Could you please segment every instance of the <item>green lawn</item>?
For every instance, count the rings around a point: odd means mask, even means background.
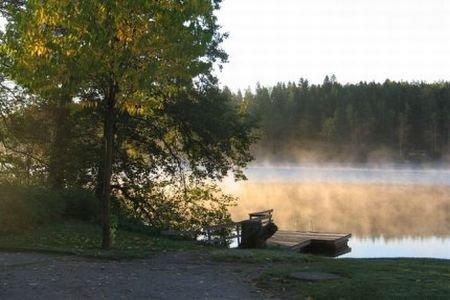
[[[21,234],[16,234],[0,235],[0,250],[9,250],[32,251],[62,253],[101,258],[139,258],[149,256],[156,252],[167,250],[169,251],[199,250],[205,248],[190,241],[181,241],[160,237],[120,230],[117,231],[114,245],[112,249],[107,251],[100,249],[101,239],[101,227],[88,223],[73,221],[67,222],[49,225],[39,227],[33,231]]]
[[[263,272],[257,279],[257,286],[283,298],[304,299],[436,299],[450,299],[450,260],[424,259],[337,259],[308,256],[277,250],[219,250],[212,253],[214,259],[218,261],[237,262],[265,267]],[[295,279],[290,276],[293,272],[304,272],[315,271],[326,272],[341,275],[341,279],[317,282],[306,282]]]
[[[333,259],[295,253],[278,249],[254,250],[222,249],[216,250],[187,241],[173,240],[161,237],[135,233],[127,231],[118,231],[113,249],[106,251],[99,249],[101,233],[100,227],[87,223],[71,221],[59,224],[43,226],[29,233],[0,235],[0,250],[8,251],[17,250],[73,254],[90,257],[114,259],[143,258],[162,251],[204,251],[210,253],[210,257],[218,263],[237,263],[242,271],[257,272],[258,276],[255,280],[258,287],[280,298],[311,299],[450,299],[450,260],[422,259]],[[291,273],[317,271],[340,275],[341,279],[319,282],[305,282],[292,278]]]

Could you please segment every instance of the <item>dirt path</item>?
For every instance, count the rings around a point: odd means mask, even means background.
[[[164,253],[145,260],[117,261],[92,260],[78,257],[49,255],[30,253],[0,253],[0,299],[96,299],[100,298],[117,299],[260,299],[265,297],[251,283],[249,276],[251,270],[245,270],[240,265],[217,263],[213,262],[204,254],[184,252],[182,253]]]

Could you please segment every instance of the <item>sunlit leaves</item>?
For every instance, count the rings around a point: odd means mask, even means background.
[[[71,159],[69,176],[79,183],[91,186],[99,185],[102,160],[110,164],[111,159],[102,159],[102,136],[105,132],[106,112],[112,115],[114,132],[108,136],[115,148],[112,165],[114,193],[133,201],[147,201],[143,210],[157,209],[161,214],[160,224],[174,220],[173,226],[187,227],[189,219],[198,226],[207,220],[228,218],[225,206],[232,202],[230,198],[216,195],[215,187],[203,184],[205,180],[223,178],[231,168],[239,176],[239,169],[249,161],[250,127],[215,86],[216,81],[211,71],[214,64],[223,62],[227,55],[219,48],[222,38],[214,12],[220,1],[210,0],[175,1],[171,0],[152,1],[140,0],[99,0],[85,1],[29,0],[24,10],[16,10],[13,15],[14,22],[8,24],[0,53],[10,64],[6,71],[8,77],[48,103],[55,104],[64,103],[73,135],[70,152],[80,154]],[[188,212],[192,217],[182,217],[181,212]]]
[[[93,80],[102,84],[107,81],[107,77],[113,74],[125,97],[118,102],[124,104],[124,109],[136,107],[125,103],[130,99],[129,91],[165,92],[165,97],[170,97],[186,84],[191,85],[193,78],[209,74],[214,60],[224,56],[218,46],[221,36],[211,34],[218,29],[213,12],[218,2],[209,0],[180,2],[170,1],[44,1],[31,0],[27,4],[27,10],[17,12],[16,22],[8,27],[7,49],[2,50],[15,62],[18,73],[14,76],[14,80],[27,82],[34,88],[38,89],[44,84],[67,82],[67,74],[71,74],[71,80],[82,79],[77,83],[91,84]],[[35,84],[37,72],[43,83]],[[155,81],[159,86],[155,90]],[[26,74],[31,77],[26,79]]]

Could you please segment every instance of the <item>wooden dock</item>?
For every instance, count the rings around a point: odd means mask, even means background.
[[[318,232],[307,232],[279,230],[265,242],[269,245],[277,246],[303,253],[308,253],[329,256],[338,256],[352,251],[348,244],[351,234],[328,233]],[[203,234],[204,237],[202,241],[209,244],[221,245],[228,244],[231,239],[237,239],[237,243],[240,247],[242,236],[242,222],[231,222],[214,226],[205,227]],[[249,214],[249,220],[253,220],[260,221],[263,226],[273,221],[272,215],[273,209],[262,211]]]
[[[311,232],[289,231],[279,230],[270,239],[266,240],[269,245],[273,245],[291,249],[291,250],[306,253],[318,254],[330,256],[338,256],[350,252],[351,250],[348,246],[348,241],[352,234],[327,233],[319,232]]]

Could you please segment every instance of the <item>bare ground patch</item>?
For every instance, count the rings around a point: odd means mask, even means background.
[[[228,263],[218,263],[210,260],[208,254],[193,252],[170,252],[159,254],[147,259],[114,261],[108,260],[97,260],[71,256],[48,255],[32,253],[0,253],[0,299],[71,299],[75,298],[92,299],[104,298],[113,299],[129,298],[135,299],[260,299],[265,297],[252,283],[252,278],[259,272],[254,267]]]

